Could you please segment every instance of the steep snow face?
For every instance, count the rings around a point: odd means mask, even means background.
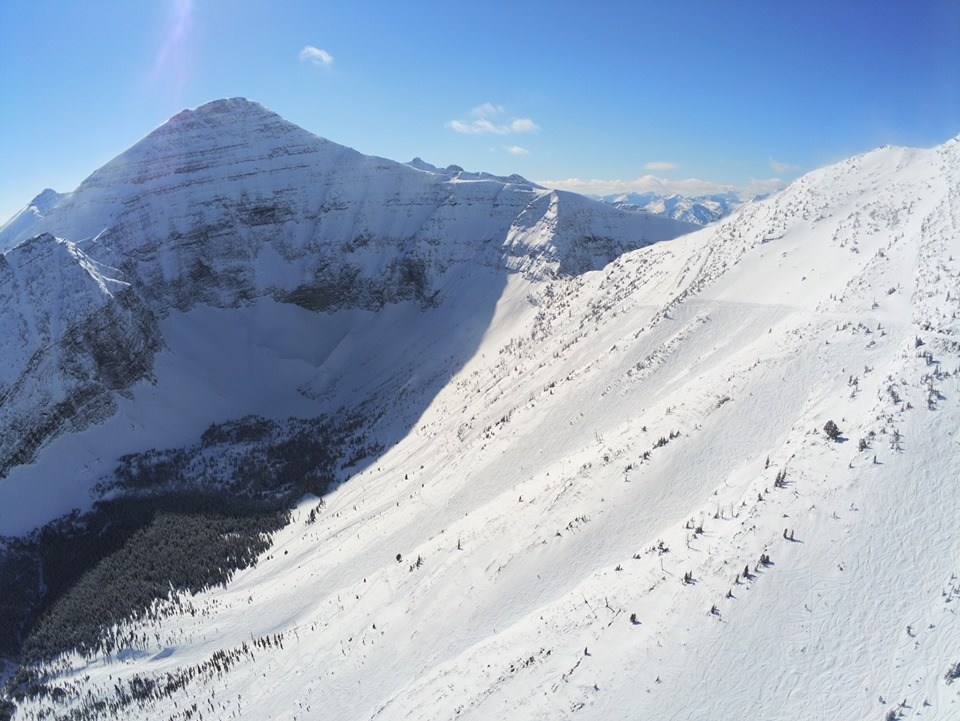
[[[160,394],[179,399],[186,370],[172,370],[159,379],[149,373],[159,348],[208,371],[210,362],[226,362],[212,349],[206,359],[166,341],[185,337],[173,321],[160,336],[157,321],[198,308],[272,308],[271,312],[253,312],[258,323],[271,316],[282,328],[302,317],[292,307],[332,315],[411,303],[425,312],[455,298],[477,312],[479,324],[486,323],[506,275],[520,271],[533,280],[597,270],[623,252],[688,231],[692,225],[621,212],[576,196],[553,194],[520,178],[420,169],[360,153],[315,136],[251,101],[231,98],[180,113],[92,175],[68,196],[39,195],[29,222],[13,220],[0,234],[7,251],[0,293],[5,300],[3,322],[4,369],[0,384],[0,423],[6,432],[0,446],[0,478],[63,432],[83,430],[94,419],[103,420],[124,403],[104,391],[126,391],[136,382],[152,381]],[[5,487],[51,487],[50,469],[41,464]],[[182,424],[183,429],[225,418],[202,407],[174,403],[196,421]],[[91,344],[69,340],[86,337],[95,318],[111,335],[89,359]],[[97,466],[85,480],[65,477],[61,449],[58,487],[86,488],[104,468]],[[480,277],[485,285],[476,299],[463,299],[453,284],[476,287]],[[250,321],[246,314],[220,318],[245,333]],[[126,449],[117,446],[113,453],[89,453],[106,466]],[[141,403],[133,403],[135,420],[123,426],[142,432]],[[324,382],[313,380],[307,393],[331,396]],[[271,353],[282,355],[291,344],[273,337]],[[366,345],[345,366],[364,367]],[[245,408],[227,404],[241,414],[262,412],[257,401]],[[385,366],[380,383],[393,383],[393,372]],[[372,327],[380,324],[353,314],[355,322]],[[457,358],[476,347],[467,339]],[[251,379],[254,384],[276,388],[276,382]],[[58,276],[77,278],[72,284],[57,284]],[[37,353],[57,353],[44,365]],[[34,259],[38,248],[49,248],[42,261]],[[472,340],[476,322],[465,323]],[[364,375],[363,387],[378,386]],[[100,359],[112,369],[97,370]],[[331,374],[314,367],[317,377]],[[359,325],[349,331],[364,336]]]
[[[415,367],[407,367],[407,399],[420,396],[424,409],[405,436],[328,497],[315,523],[308,522],[317,500],[305,501],[266,557],[227,586],[189,598],[189,610],[119,628],[124,647],[118,655],[64,659],[51,680],[64,694],[21,705],[17,718],[63,717],[101,702],[119,718],[167,719],[196,704],[205,717],[376,719],[523,718],[954,718],[960,705],[957,663],[960,540],[955,532],[960,464],[960,141],[931,150],[884,148],[805,176],[782,192],[696,233],[628,253],[597,272],[542,281],[525,271],[509,275],[473,352],[439,392],[417,383]],[[512,263],[538,242],[518,229],[577,222],[550,193],[509,233]],[[435,342],[469,310],[457,303]],[[389,363],[395,351],[386,343],[369,361]],[[832,441],[822,430],[828,419],[840,426],[840,438]]]

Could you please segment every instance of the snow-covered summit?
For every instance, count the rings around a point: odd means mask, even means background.
[[[63,195],[49,188],[45,189],[30,202],[28,207],[35,208],[42,215],[47,213],[62,200]]]
[[[43,217],[59,204],[67,196],[48,188],[40,193],[5,223],[0,226],[0,253],[12,246],[12,239],[28,236]]]

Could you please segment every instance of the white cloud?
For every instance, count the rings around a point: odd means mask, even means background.
[[[310,62],[315,65],[319,66],[328,67],[333,63],[334,59],[332,55],[325,50],[310,45],[306,45],[299,53],[299,58],[301,62]]]
[[[493,116],[504,113],[504,107],[500,105],[495,105],[489,102],[486,102],[470,110],[470,115],[476,118],[484,118]]]
[[[530,150],[523,147],[514,145],[515,146],[508,146],[503,149],[507,152],[513,155],[522,156],[530,154]]]
[[[781,175],[786,174],[794,173],[801,170],[801,166],[778,161],[771,157],[769,159],[769,165],[774,172]]]
[[[503,106],[486,102],[470,110],[471,120],[463,120],[457,119],[446,122],[446,126],[461,134],[480,135],[484,134],[503,135],[531,133],[537,132],[540,128],[532,119],[524,117],[500,118],[506,114]]]
[[[778,178],[762,179],[752,179],[744,185],[725,184],[696,178],[673,180],[648,174],[634,179],[587,179],[573,178],[537,180],[536,182],[547,187],[587,194],[603,195],[632,192],[655,192],[666,195],[677,194],[692,197],[733,191],[743,198],[749,198],[781,189],[786,184]]]
[[[530,118],[516,118],[511,121],[509,126],[512,133],[530,133],[538,131],[539,127]]]
[[[660,171],[667,171],[676,169],[679,166],[675,163],[667,161],[652,161],[645,164],[644,168],[647,170]]]

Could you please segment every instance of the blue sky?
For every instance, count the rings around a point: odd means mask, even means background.
[[[4,0],[0,5],[0,93],[0,219],[9,217],[46,186],[65,191],[179,110],[221,97],[248,96],[315,133],[365,152],[404,161],[418,155],[430,162],[506,174],[514,172],[585,192],[658,188],[689,193],[729,187],[758,192],[802,172],[885,143],[931,146],[960,133],[960,2],[952,0],[845,2],[652,2],[365,2],[214,0],[94,1]]]

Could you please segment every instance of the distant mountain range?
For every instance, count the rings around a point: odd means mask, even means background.
[[[692,197],[686,197],[678,194],[664,195],[654,192],[630,192],[597,196],[602,201],[626,210],[635,210],[664,216],[700,225],[711,223],[730,214],[745,202],[736,193],[730,192]]]

